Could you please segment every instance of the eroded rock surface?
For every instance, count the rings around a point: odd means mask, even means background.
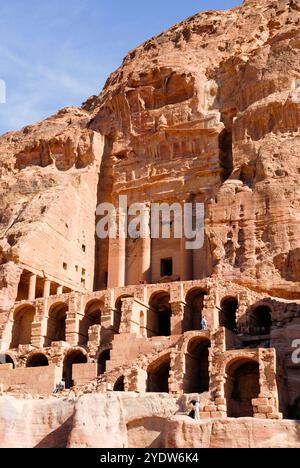
[[[28,367],[36,352],[68,377],[68,385],[74,380],[73,364],[87,367],[75,368],[75,382],[96,392],[115,388],[145,393],[150,374],[165,366],[163,390],[177,395],[194,391],[194,366],[185,359],[193,343],[206,341],[206,385],[196,389],[208,393],[203,413],[207,420],[196,424],[184,418],[169,419],[178,409],[173,397],[108,394],[85,396],[75,402],[62,400],[23,401],[1,398],[2,445],[91,447],[98,446],[236,446],[299,446],[299,429],[296,422],[279,421],[282,416],[299,418],[299,366],[290,358],[299,333],[300,267],[300,191],[299,187],[300,107],[300,0],[248,1],[233,10],[206,12],[193,16],[128,53],[122,65],[109,78],[100,95],[90,97],[80,108],[65,108],[51,118],[0,137],[0,348],[9,358],[8,366]],[[96,239],[96,204],[117,201],[119,194],[128,195],[128,202],[202,202],[205,206],[205,239],[203,247],[188,256],[179,239],[155,240],[130,239],[125,243]],[[254,419],[224,419],[228,415],[241,413],[227,378],[241,374],[234,364],[239,361],[251,386],[243,413],[253,413]],[[169,313],[168,332],[153,325],[161,308]],[[234,307],[235,324],[221,319],[229,293],[229,311]],[[173,257],[172,276],[161,268],[161,262]],[[197,324],[185,321],[186,309],[197,313]],[[209,330],[200,330],[200,317],[205,314]],[[103,383],[95,374],[105,365]],[[12,391],[22,384],[12,378]],[[260,322],[267,306],[268,320]],[[159,387],[158,378],[152,388]]]
[[[180,409],[175,400],[167,395],[112,394],[105,395],[86,395],[72,401],[66,399],[20,400],[10,397],[0,397],[0,425],[1,431],[0,448],[107,448],[274,448],[300,448],[300,424],[293,421],[265,421],[248,418],[211,420],[196,422],[185,416],[172,416]]]
[[[96,246],[94,240],[94,211],[98,200],[113,201],[120,189],[140,196],[138,201],[157,198],[166,184],[173,193],[193,194],[194,198],[206,204],[206,244],[200,253],[196,277],[215,275],[237,280],[263,290],[287,296],[299,295],[295,290],[295,283],[299,283],[299,166],[298,162],[300,89],[299,60],[299,1],[268,1],[262,2],[247,1],[240,7],[227,11],[205,12],[188,19],[147,42],[127,55],[122,66],[109,77],[104,89],[98,97],[92,97],[80,108],[66,108],[47,120],[1,137],[0,142],[1,163],[1,309],[6,310],[13,304],[21,271],[13,265],[29,265],[43,276],[43,272],[72,290],[90,289],[93,285],[95,248],[97,253],[95,284],[101,288],[108,268],[107,245],[103,242]],[[67,275],[59,258],[63,248],[66,265],[77,263],[86,270],[86,282],[69,267]],[[88,245],[88,253],[82,253],[82,245]],[[132,272],[129,285],[137,282]]]
[[[299,422],[289,421],[260,421],[249,418],[242,418],[237,420],[231,419],[225,419],[213,421],[205,421],[200,423],[188,420],[186,417],[175,417],[166,423],[162,437],[163,445],[168,448],[300,448],[300,427]]]

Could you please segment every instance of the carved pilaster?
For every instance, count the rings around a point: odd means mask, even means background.
[[[174,335],[181,335],[183,332],[183,321],[184,317],[185,305],[182,301],[177,301],[173,302],[170,302],[172,312],[171,323],[171,334]]]

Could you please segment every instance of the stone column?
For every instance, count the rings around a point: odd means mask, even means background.
[[[51,282],[50,280],[46,278],[44,281],[43,296],[43,298],[49,298],[51,289]]]
[[[185,203],[189,203],[185,199],[182,203],[182,226],[181,249],[181,253],[180,251],[181,259],[181,281],[188,281],[193,279],[193,250],[186,248],[186,244],[188,240],[185,236]]]
[[[152,279],[151,272],[151,230],[150,226],[151,218],[151,210],[150,205],[145,205],[145,209],[143,211],[143,217],[142,236],[141,240],[142,244],[141,249],[141,280],[147,284],[150,284]]]
[[[44,346],[45,337],[47,332],[47,319],[46,315],[47,307],[47,302],[42,299],[38,299],[36,306],[36,310],[34,320],[32,324],[31,341],[32,346],[38,348],[43,348]]]
[[[183,372],[184,360],[183,354],[177,351],[172,351],[170,358],[170,363],[169,386],[169,393],[174,395],[178,395],[183,393],[183,382],[184,376]]]
[[[78,295],[76,293],[72,293],[69,297],[68,306],[68,310],[66,316],[66,342],[73,346],[78,345],[79,341],[79,313],[81,312],[80,307],[80,303]]]
[[[170,302],[172,312],[171,323],[171,335],[181,335],[183,332],[183,324],[184,314],[185,304],[181,301],[173,301],[175,302]]]
[[[101,338],[101,325],[94,325],[89,328],[88,335],[88,345],[91,358],[92,357],[96,357],[96,354],[100,344]]]
[[[101,340],[103,340],[103,342],[111,342],[113,338],[114,334],[113,328],[114,322],[114,308],[113,308],[106,304],[106,305],[102,311],[101,318]]]
[[[276,351],[274,348],[268,349],[260,348],[258,350],[259,372],[260,392],[257,398],[252,400],[252,402],[254,413],[254,418],[263,419],[282,419],[283,415],[279,411],[279,402],[276,375],[276,371],[277,367],[276,362]]]
[[[118,220],[117,239],[109,239],[109,251],[108,274],[108,288],[124,287],[126,282],[126,238],[125,231],[127,214],[123,211],[120,208],[117,216]]]
[[[140,393],[145,393],[147,388],[147,371],[138,367],[134,367],[128,371],[127,376],[128,387],[128,391]]]
[[[29,281],[28,299],[28,301],[34,301],[36,297],[36,289],[37,275],[33,274],[31,274]]]
[[[57,290],[57,294],[58,296],[63,294],[63,286],[58,286]]]

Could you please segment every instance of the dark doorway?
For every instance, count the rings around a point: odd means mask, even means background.
[[[52,342],[66,341],[66,322],[68,307],[65,303],[62,303],[55,305],[50,309],[47,328],[47,333],[46,346],[50,346]]]
[[[171,332],[171,311],[163,309],[159,310],[158,317],[158,336],[170,336]]]
[[[288,418],[293,420],[300,421],[300,395],[289,408]]]
[[[210,341],[199,338],[191,341],[188,346],[186,357],[186,372],[184,378],[184,393],[203,393],[209,391],[209,353]]]
[[[114,386],[114,389],[113,390],[117,392],[124,392],[125,390],[124,376],[123,376],[119,378],[116,382]]]
[[[254,417],[252,399],[258,398],[260,392],[259,375],[259,366],[257,362],[253,361],[247,361],[245,362],[238,362],[233,364],[227,371],[226,393],[227,407],[227,413],[228,417],[236,418],[245,417]]]
[[[221,304],[221,309],[219,312],[219,320],[220,326],[224,327],[229,330],[234,331],[238,330],[237,329],[237,319],[238,301],[236,298],[232,297],[223,300]]]
[[[271,314],[271,309],[267,306],[258,306],[250,311],[250,316],[249,327],[250,335],[269,335],[271,330],[272,323]]]
[[[98,375],[102,375],[106,372],[107,362],[108,361],[110,360],[110,350],[104,350],[100,355],[98,359]]]
[[[169,277],[173,275],[173,259],[171,258],[167,258],[169,259],[161,259],[161,276],[164,277]]]
[[[170,297],[168,293],[162,292],[154,296],[150,302],[150,309],[148,313],[148,319],[147,330],[151,332],[151,336],[171,336],[171,322],[172,312],[170,302]]]
[[[196,330],[201,330],[202,312],[203,312],[205,296],[207,295],[207,292],[200,289],[196,289],[191,292],[187,295],[185,311],[183,323],[183,330],[184,332]]]
[[[148,371],[147,392],[165,393],[169,393],[169,386],[170,364],[170,358],[160,363],[155,366],[155,364],[151,366]]]
[[[47,357],[43,354],[37,354],[35,355],[34,355],[27,360],[26,367],[29,368],[40,367],[44,367],[49,366],[49,363]]]
[[[80,351],[76,351],[69,353],[65,358],[63,368],[63,379],[65,380],[66,388],[68,389],[72,388],[74,384],[73,381],[73,370],[72,368],[74,364],[83,364],[87,363],[87,357]]]

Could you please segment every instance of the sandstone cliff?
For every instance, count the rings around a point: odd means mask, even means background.
[[[95,102],[95,117],[89,127],[104,134],[108,143],[107,157],[115,163],[114,173],[119,188],[139,187],[142,178],[151,177],[148,192],[153,193],[157,188],[157,180],[164,184],[173,184],[177,191],[188,192],[206,204],[206,244],[198,261],[205,266],[197,272],[199,276],[220,276],[243,282],[275,294],[290,296],[300,294],[295,292],[295,283],[299,282],[299,208],[298,167],[300,86],[299,75],[299,32],[300,4],[294,1],[258,2],[252,1],[230,11],[202,13],[186,20],[128,54],[121,68],[110,77],[103,91]],[[194,167],[193,178],[185,178],[185,171],[190,174]],[[135,174],[130,176],[128,168],[134,165]],[[183,167],[176,167],[176,161],[182,161]]]
[[[10,397],[0,397],[0,447],[5,448],[112,448],[280,448],[300,448],[300,439],[299,424],[293,421],[261,421],[248,418],[196,422],[185,416],[173,416],[180,408],[173,398],[166,395],[153,394],[141,396],[130,394],[86,395],[74,400],[63,399],[33,400],[17,400]]]
[[[193,277],[181,277],[176,270],[175,280],[209,279],[215,284],[220,280],[246,286],[255,300],[266,295],[271,302],[279,297],[286,306],[272,318],[278,329],[274,332],[284,357],[291,346],[290,337],[297,338],[299,326],[298,303],[300,296],[300,207],[299,172],[300,75],[299,64],[300,36],[300,0],[260,1],[249,0],[229,11],[206,12],[193,16],[130,52],[119,69],[111,75],[99,96],[92,96],[79,108],[66,108],[42,122],[2,136],[0,142],[0,351],[3,346],[8,320],[12,328],[14,303],[25,299],[31,274],[39,278],[33,301],[43,296],[43,279],[50,279],[53,296],[74,291],[84,292],[105,288],[109,265],[109,242],[95,239],[95,208],[100,201],[114,202],[119,194],[128,194],[129,202],[190,200],[205,203],[205,242],[203,248],[194,253]],[[85,447],[114,446],[222,447],[227,446],[274,447],[299,445],[299,426],[296,422],[262,421],[248,419],[193,422],[175,414],[179,409],[172,397],[120,395],[86,396],[75,402],[64,400],[25,401],[2,398],[0,402],[1,445]],[[140,280],[137,266],[136,243],[127,244],[128,268],[126,286],[138,285]],[[298,397],[299,369],[294,364],[288,386],[294,402]],[[160,283],[159,255],[154,254],[151,283]],[[178,243],[169,244],[167,252],[178,252]],[[30,430],[24,433],[24,418]],[[153,251],[158,253],[161,246],[153,245]],[[45,313],[42,301],[38,313]],[[128,312],[133,300],[128,298]],[[213,369],[214,378],[219,369]],[[110,416],[108,403],[113,409]]]

